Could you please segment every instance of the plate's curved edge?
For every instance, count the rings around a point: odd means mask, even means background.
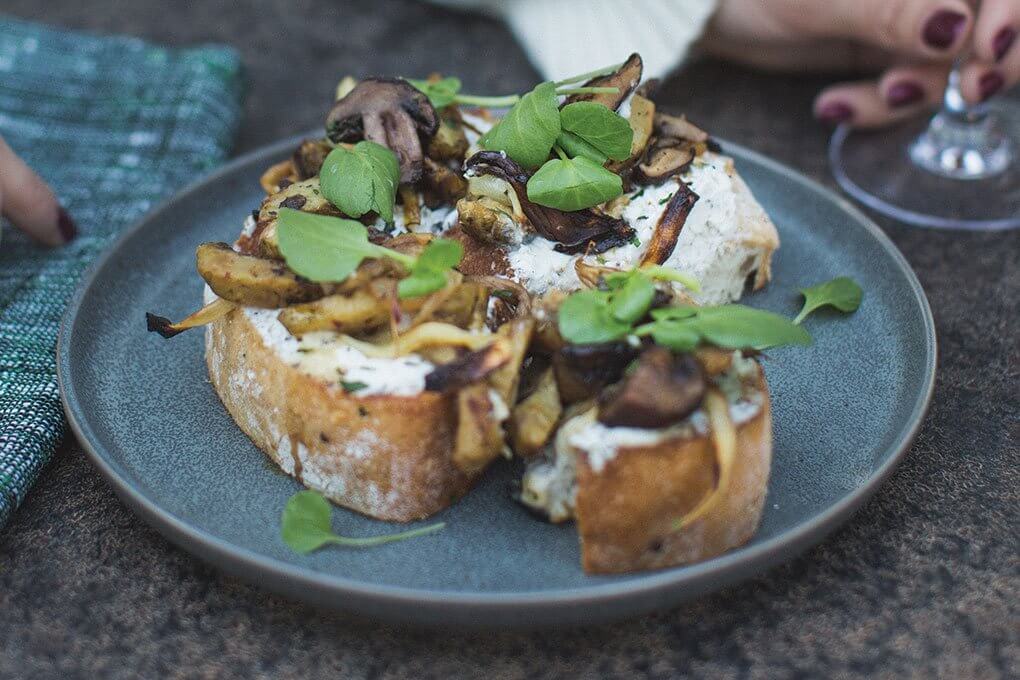
[[[739,145],[720,140],[728,154],[760,164],[840,207],[869,232],[897,263],[913,291],[925,325],[924,387],[911,410],[910,424],[887,450],[892,454],[857,488],[816,516],[764,542],[739,549],[698,564],[645,574],[639,578],[575,588],[529,593],[468,594],[366,584],[272,559],[198,530],[156,504],[122,477],[93,445],[93,434],[79,414],[70,381],[69,343],[78,309],[99,271],[125,241],[144,228],[153,215],[166,210],[195,191],[253,161],[285,151],[306,135],[297,135],[240,156],[173,195],[122,233],[84,273],[63,317],[57,340],[57,377],[62,403],[71,428],[89,457],[116,492],[137,514],[178,546],[241,577],[314,604],[327,605],[390,621],[495,627],[561,625],[611,620],[671,606],[772,566],[791,557],[820,540],[872,496],[898,464],[916,436],[932,398],[937,360],[937,343],[932,312],[923,288],[905,257],[879,227],[851,203],[819,183],[778,162]],[[603,604],[602,615],[593,618],[570,605]]]

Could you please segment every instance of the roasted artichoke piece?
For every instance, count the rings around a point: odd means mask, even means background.
[[[440,161],[463,161],[469,145],[459,114],[455,106],[449,106],[439,112],[440,122],[435,135],[428,144],[427,153],[428,157]]]
[[[294,182],[299,179],[291,159],[287,159],[271,166],[260,176],[260,185],[267,194],[273,194],[281,191],[281,185],[285,186],[286,184]]]
[[[338,216],[342,214],[331,203],[322,196],[318,176],[291,184],[266,198],[261,205],[253,238],[254,252],[266,258],[280,258],[276,226],[276,222],[279,209],[283,207],[319,214]]]
[[[379,295],[372,285],[349,294],[333,294],[308,303],[289,306],[280,312],[278,319],[294,336],[315,331],[332,331],[350,335],[362,333],[378,328],[389,322],[392,314],[412,312],[421,307],[422,299],[416,298],[395,302],[395,296]]]
[[[226,243],[204,243],[196,250],[197,270],[216,295],[228,301],[247,306],[265,308],[280,308],[291,304],[306,302],[322,297],[325,293],[322,286],[299,277],[280,262],[237,253]]]
[[[426,199],[426,204],[433,208],[443,204],[451,204],[464,197],[468,190],[468,183],[461,175],[447,167],[429,158],[424,158],[424,173],[422,179],[422,184]]]
[[[477,473],[497,457],[504,447],[504,435],[501,423],[506,416],[506,406],[483,381],[460,390],[457,395],[458,422],[452,459],[455,466],[467,474]]]
[[[326,156],[335,148],[326,140],[307,139],[302,141],[292,156],[291,161],[298,180],[304,180],[319,175]]]
[[[512,448],[517,455],[527,458],[536,455],[552,437],[563,411],[553,370],[549,368],[543,372],[534,391],[513,408],[509,426]]]
[[[486,198],[472,199],[465,198],[457,201],[457,209],[461,228],[470,235],[486,243],[497,245],[510,245],[521,242],[521,228],[511,215],[504,211],[503,207],[491,199]]]
[[[630,155],[626,160],[611,163],[607,166],[611,171],[619,173],[637,164],[642,158],[653,135],[653,125],[655,114],[655,106],[652,101],[640,95],[635,93],[631,100],[629,122],[633,134]]]

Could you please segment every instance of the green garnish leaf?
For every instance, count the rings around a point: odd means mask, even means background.
[[[696,348],[701,339],[697,331],[685,324],[667,321],[655,324],[651,334],[653,339],[657,344],[678,352],[690,352]]]
[[[381,145],[366,140],[357,143],[352,149],[338,147],[332,150],[326,158],[320,172],[320,183],[323,196],[348,216],[356,218],[374,210],[386,223],[392,223],[395,198],[400,175],[397,157],[392,151]]]
[[[345,391],[349,393],[353,393],[366,388],[368,386],[366,383],[358,381],[348,381],[340,380],[340,385]]]
[[[785,317],[766,311],[736,304],[728,304],[719,306],[698,308],[696,314],[687,321],[704,341],[719,347],[734,349],[763,349],[788,344],[811,345],[811,336],[802,328]]]
[[[570,343],[587,344],[618,340],[626,336],[650,337],[658,344],[677,351],[690,351],[702,343],[730,349],[761,349],[789,344],[811,344],[811,336],[802,328],[786,318],[773,313],[736,304],[700,307],[689,305],[681,305],[651,309],[655,293],[653,277],[671,280],[676,279],[659,270],[640,268],[625,272],[610,273],[603,278],[608,290],[586,290],[575,293],[566,298],[558,311],[558,326],[561,336]],[[650,314],[653,321],[633,326]]]
[[[337,282],[345,280],[359,265],[364,259],[388,256],[409,265],[413,259],[390,250],[369,242],[367,228],[357,221],[321,215],[281,207],[278,214],[277,226],[280,251],[290,269],[309,280],[320,282]]]
[[[610,294],[604,291],[594,290],[583,290],[573,294],[564,300],[558,312],[558,324],[561,335],[570,342],[576,344],[594,344],[615,341],[625,336],[630,330],[632,324],[617,320],[609,311]]]
[[[296,493],[288,501],[281,516],[281,537],[285,544],[299,554],[307,554],[328,544],[332,544],[353,547],[369,547],[402,540],[435,532],[443,528],[446,524],[440,523],[393,534],[361,538],[351,538],[337,535],[331,531],[331,507],[327,500],[315,491],[304,490]]]
[[[633,131],[628,121],[618,114],[601,104],[589,101],[583,101],[569,104],[560,110],[560,123],[562,130],[575,135],[605,157],[619,161],[626,160],[630,155],[633,136]]]
[[[830,306],[844,313],[852,313],[858,309],[862,300],[863,292],[860,286],[852,279],[848,277],[838,277],[828,281],[799,291],[805,298],[803,308],[794,320],[797,325],[812,312],[824,306]]]
[[[528,199],[537,204],[566,211],[574,211],[592,207],[622,195],[622,178],[583,155],[572,159],[556,159],[546,162],[527,182]]]
[[[411,267],[410,275],[398,282],[398,297],[402,299],[422,296],[443,288],[447,283],[446,273],[460,263],[464,253],[463,245],[458,241],[447,239],[435,239],[429,243]]]
[[[601,165],[605,163],[608,159],[606,155],[577,135],[571,132],[563,131],[556,141],[556,145],[562,148],[569,156],[574,158],[581,157],[587,158]]]
[[[525,95],[512,107],[504,118],[479,139],[479,143],[484,149],[504,152],[512,159],[526,168],[536,168],[546,161],[560,132],[560,115],[555,83],[545,81]]]
[[[425,94],[435,108],[443,108],[453,103],[461,88],[461,80],[455,77],[448,77],[433,81],[417,79],[406,79],[408,83]]]

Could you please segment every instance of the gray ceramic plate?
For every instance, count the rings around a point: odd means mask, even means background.
[[[615,577],[590,577],[580,571],[575,530],[538,521],[509,499],[512,465],[497,465],[466,498],[440,515],[448,527],[436,535],[365,550],[326,549],[305,557],[291,553],[278,537],[280,509],[300,485],[275,471],[225,412],[206,378],[201,332],[188,332],[168,342],[145,331],[145,310],[180,319],[200,302],[202,285],[194,270],[193,248],[201,241],[234,239],[243,219],[260,202],[259,174],[294,148],[294,138],[241,158],[166,203],[125,235],[97,262],[74,295],[61,330],[58,352],[60,384],[69,421],[96,466],[133,510],[178,545],[242,578],[311,603],[395,621],[472,626],[565,625],[614,619],[662,608],[753,575],[798,553],[842,523],[883,481],[911,443],[931,396],[936,357],[933,320],[921,287],[903,257],[877,227],[840,198],[775,163],[729,143],[724,147],[778,226],[783,243],[774,262],[775,281],[766,292],[751,296],[748,303],[792,315],[799,307],[796,289],[839,275],[853,275],[867,291],[860,311],[847,319],[820,313],[807,322],[816,344],[771,353],[766,368],[774,400],[775,455],[765,515],[753,541],[721,557],[687,567]],[[337,509],[333,525],[342,533],[361,535],[392,530],[392,526]]]

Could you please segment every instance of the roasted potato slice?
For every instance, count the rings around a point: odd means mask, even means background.
[[[295,303],[307,302],[322,297],[325,293],[322,286],[299,277],[280,262],[237,253],[226,243],[204,243],[199,246],[196,252],[197,269],[200,275],[217,295],[225,300],[247,306],[266,308],[279,308]]]
[[[552,437],[563,411],[558,391],[556,379],[552,368],[548,368],[542,374],[534,391],[513,408],[509,427],[512,447],[517,455],[527,458],[536,455]]]

